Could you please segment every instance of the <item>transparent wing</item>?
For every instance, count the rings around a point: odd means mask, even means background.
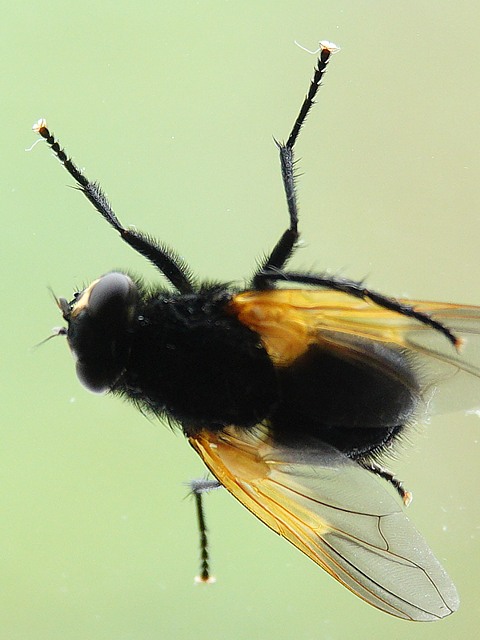
[[[374,342],[391,345],[404,351],[418,374],[420,390],[429,412],[443,412],[463,409],[480,410],[480,307],[443,303],[403,300],[399,301],[428,314],[445,325],[465,341],[459,353],[440,332],[415,320],[367,301],[339,292],[329,290],[277,289],[269,291],[249,291],[236,295],[231,302],[232,309],[241,322],[258,333],[273,361],[282,364],[289,364],[312,344],[328,344],[341,350],[354,339],[360,354],[362,340],[368,353],[368,345]]]
[[[392,615],[409,620],[428,621],[443,618],[457,609],[459,602],[455,587],[423,539],[406,517],[395,500],[371,473],[328,446],[302,452],[278,447],[269,442],[267,430],[259,427],[250,432],[231,427],[220,433],[214,434],[204,431],[188,439],[214,475],[237,499],[270,528],[288,540],[350,590],[372,605]]]

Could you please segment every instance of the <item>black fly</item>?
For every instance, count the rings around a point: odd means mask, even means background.
[[[480,334],[480,308],[451,304],[397,300],[369,290],[361,283],[326,275],[289,271],[285,269],[298,241],[298,214],[294,175],[294,148],[335,46],[323,41],[310,87],[286,143],[278,143],[290,224],[244,291],[221,284],[199,284],[182,258],[150,236],[122,226],[98,184],[88,180],[70,159],[41,119],[35,126],[95,208],[129,245],[150,261],[169,282],[172,288],[148,288],[127,273],[113,272],[101,276],[70,300],[57,300],[67,327],[63,330],[75,359],[79,380],[92,392],[109,392],[128,398],[144,411],[177,424],[218,481],[259,518],[361,598],[392,615],[411,620],[435,620],[448,615],[459,607],[455,586],[378,477],[393,485],[407,505],[411,494],[378,460],[410,424],[420,419],[436,399],[438,388],[451,380],[478,379],[480,370],[457,355],[461,334]],[[205,534],[201,496],[211,485],[194,484],[201,530]],[[209,580],[205,539],[201,580]],[[480,395],[476,382],[473,401]],[[471,397],[459,399],[467,407]]]

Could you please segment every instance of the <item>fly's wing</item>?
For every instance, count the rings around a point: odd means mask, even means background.
[[[455,587],[423,539],[406,517],[397,503],[371,473],[328,446],[302,452],[278,447],[270,442],[266,429],[259,427],[251,431],[230,427],[219,433],[201,432],[189,438],[190,442],[214,475],[236,498],[265,524],[289,541],[355,594],[374,606],[392,615],[409,620],[432,621],[449,615],[458,608],[459,602]]]
[[[402,350],[411,363],[419,385],[419,391],[429,411],[444,412],[465,409],[480,410],[480,307],[443,303],[400,300],[401,304],[407,304],[439,321],[465,341],[459,353],[443,334],[429,326],[368,301],[362,300],[342,292],[317,289],[277,289],[266,291],[249,291],[235,295],[231,302],[232,311],[242,323],[258,333],[273,362],[282,366],[289,365],[310,346],[316,344],[340,351],[353,345],[361,357],[363,342],[366,358],[374,342]]]

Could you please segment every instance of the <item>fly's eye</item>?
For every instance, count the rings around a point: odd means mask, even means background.
[[[109,391],[110,387],[110,382],[105,376],[99,367],[94,367],[81,361],[77,361],[76,366],[76,371],[77,377],[82,386],[92,393],[97,394],[103,394]]]
[[[125,367],[130,349],[130,330],[137,306],[138,292],[135,284],[126,274],[113,272],[101,277],[84,290],[74,303],[70,314],[66,317],[68,324],[68,343],[77,361],[77,374],[81,383],[92,392],[101,393],[110,390],[118,379]]]
[[[135,286],[131,279],[123,273],[113,272],[102,277],[92,286],[87,305],[88,312],[91,317],[99,319],[108,317],[118,313],[122,315],[126,312],[128,317],[130,310],[136,299],[137,294]]]

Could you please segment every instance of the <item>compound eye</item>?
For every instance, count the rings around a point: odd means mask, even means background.
[[[92,393],[99,394],[107,393],[110,389],[112,381],[105,373],[105,372],[100,366],[93,366],[77,360],[76,367],[76,372],[78,379],[84,388],[85,388]]]
[[[136,287],[132,281],[127,275],[117,272],[112,272],[101,277],[91,290],[88,301],[88,309],[89,315],[93,318],[99,318],[116,313],[127,310],[135,303],[137,295]]]
[[[66,318],[68,323],[67,340],[76,360],[76,367],[79,380],[86,388],[95,393],[102,393],[111,389],[125,368],[130,348],[131,328],[134,321],[139,295],[136,285],[127,275],[117,272],[112,272],[101,277],[84,290],[74,302]]]

